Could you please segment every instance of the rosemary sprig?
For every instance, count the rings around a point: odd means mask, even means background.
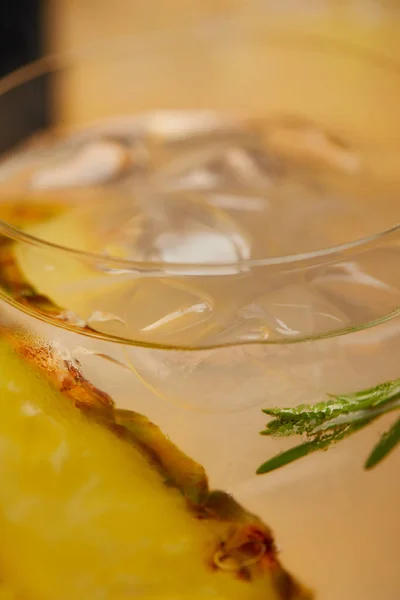
[[[371,453],[367,460],[365,464],[365,469],[371,469],[377,464],[394,449],[396,445],[400,444],[400,419],[398,419],[387,432],[384,433],[380,440]]]
[[[292,408],[278,408],[264,409],[263,412],[274,418],[260,434],[275,437],[301,435],[306,436],[306,441],[269,459],[258,468],[257,473],[262,474],[267,473],[290,463],[318,450],[326,450],[334,444],[364,428],[383,415],[400,408],[400,378],[356,393],[340,395],[329,395],[327,401],[317,403],[313,405],[302,405]],[[369,456],[365,464],[365,469],[371,469],[384,459],[400,442],[400,418],[382,437]]]

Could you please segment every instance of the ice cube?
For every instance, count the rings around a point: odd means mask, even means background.
[[[297,161],[304,164],[324,166],[340,170],[350,174],[357,173],[361,168],[362,164],[361,157],[358,152],[350,147],[347,142],[312,121],[289,115],[267,121],[261,130],[266,147],[273,155],[283,157],[290,161]]]
[[[122,201],[93,206],[94,214],[86,213],[86,224],[97,250],[108,255],[133,260],[165,262],[166,272],[169,264],[218,264],[233,265],[250,257],[250,240],[237,219],[227,212],[214,206],[202,195],[181,192],[172,194],[155,195],[145,198],[127,198]],[[191,273],[189,268],[186,273]]]
[[[116,142],[105,140],[100,140],[88,143],[77,151],[74,155],[63,161],[59,160],[53,164],[49,164],[35,172],[31,180],[31,184],[34,189],[58,189],[78,186],[99,185],[105,183],[121,174],[129,166],[129,157],[125,148]]]
[[[280,169],[279,163],[264,149],[255,143],[253,131],[249,130],[223,132],[218,135],[190,138],[178,144],[170,144],[162,150],[153,147],[150,152],[153,162],[153,172],[152,183],[159,189],[191,189],[192,184],[203,189],[219,189],[223,187],[228,187],[242,191],[249,190],[267,191],[274,181]]]
[[[399,252],[396,244],[390,244],[389,239],[387,247],[369,249],[360,252],[352,258],[345,259],[334,264],[321,267],[314,273],[312,286],[330,302],[340,306],[354,326],[380,320],[399,310],[400,292],[398,281],[398,270]]]
[[[292,341],[306,337],[318,335],[337,329],[345,328],[351,322],[348,315],[332,302],[306,284],[302,285],[293,280],[281,281],[277,280],[275,289],[272,281],[265,274],[264,292],[260,295],[262,287],[262,276],[260,272],[257,286],[253,281],[247,283],[253,288],[253,297],[250,302],[244,303],[245,298],[242,294],[242,304],[240,304],[240,290],[232,289],[231,293],[237,298],[236,311],[231,307],[231,319],[226,318],[224,326],[215,332],[211,340],[217,344],[274,341],[272,340]],[[251,296],[251,290],[246,296]]]

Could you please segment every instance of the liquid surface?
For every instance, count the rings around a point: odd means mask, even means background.
[[[394,198],[380,198],[382,216],[375,213],[377,202],[371,201],[375,181],[369,148],[357,148],[357,141],[342,139],[322,125],[290,115],[262,120],[249,119],[211,113],[171,112],[108,121],[58,138],[38,139],[3,165],[0,175],[10,188],[45,194],[68,191],[67,200],[76,211],[70,214],[71,231],[67,246],[106,255],[140,261],[164,261],[168,263],[229,263],[249,259],[261,259],[316,251],[378,233],[398,221],[400,211],[390,204]],[[90,239],[75,238],[72,232],[82,219]],[[93,196],[92,189],[102,186],[101,196]]]
[[[396,240],[388,239],[378,258],[365,252],[349,258],[345,253],[329,263],[316,257],[303,264],[263,266],[262,260],[319,251],[377,234],[400,220],[397,189],[384,187],[371,166],[371,151],[339,137],[319,124],[288,116],[261,121],[209,113],[158,113],[110,121],[57,137],[38,139],[4,163],[0,172],[7,208],[3,217],[10,222],[10,197],[26,207],[45,202],[58,216],[41,220],[36,214],[21,225],[26,232],[46,242],[98,256],[86,259],[48,248],[18,243],[12,251],[21,278],[60,309],[52,311],[74,326],[87,326],[98,332],[149,344],[195,348],[236,343],[300,339],[355,327],[389,316],[398,306],[399,294],[394,270],[399,255]],[[129,261],[122,264],[108,262],[108,258]],[[247,260],[260,261],[248,267]],[[366,288],[371,297],[366,303]]]

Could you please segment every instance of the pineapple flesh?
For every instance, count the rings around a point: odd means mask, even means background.
[[[85,380],[78,366],[57,355],[50,345],[4,330],[0,336],[0,397],[2,417],[0,421],[0,600],[121,600],[137,598],[145,600],[309,600],[312,596],[280,566],[270,530],[260,520],[243,509],[226,493],[209,491],[203,468],[183,454],[144,416],[116,409],[112,400]]]

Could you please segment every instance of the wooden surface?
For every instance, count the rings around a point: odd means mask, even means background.
[[[325,33],[335,38],[352,40],[393,55],[400,56],[400,3],[396,0],[350,0],[346,2],[329,0],[66,0],[49,0],[49,11],[47,17],[50,23],[49,49],[61,51],[114,37],[152,30],[165,30],[172,27],[187,27],[202,22],[235,16],[241,18],[251,15],[256,15],[272,24],[284,22],[297,29]]]
[[[366,71],[364,66],[346,59],[325,74],[323,67],[304,71],[304,56],[292,57],[290,66],[285,52],[265,65],[258,57],[263,55],[262,40],[256,49],[251,37],[248,51],[240,41],[231,40],[224,48],[209,49],[207,45],[202,46],[187,32],[186,41],[175,53],[167,45],[159,52],[148,45],[147,49],[139,45],[129,59],[122,53],[118,60],[111,61],[107,55],[97,62],[68,71],[60,81],[57,100],[60,121],[67,126],[115,115],[162,108],[215,108],[225,110],[241,108],[248,113],[260,114],[264,108],[269,111],[277,108],[298,113],[310,117],[310,111],[324,123],[337,127],[337,123],[327,123],[331,115],[336,115],[345,127],[353,125],[356,136],[367,129],[369,138],[400,140],[400,115],[397,107],[400,94],[400,79],[392,72],[382,74],[377,68]],[[49,32],[48,47],[51,52],[73,50],[147,32],[153,32],[153,41],[162,43],[163,33],[172,29],[190,30],[193,25],[235,17],[245,20],[255,16],[256,23],[281,29],[305,32],[352,43],[400,61],[400,9],[382,9],[399,2],[361,0],[332,2],[328,0],[55,0],[49,0]],[[334,87],[335,69],[342,72],[339,86],[344,86],[342,95]],[[317,52],[307,58],[311,63],[318,63],[320,56]],[[173,34],[170,40],[178,40],[178,34]],[[297,96],[294,106],[292,89]],[[287,76],[288,69],[292,69],[292,75]]]

